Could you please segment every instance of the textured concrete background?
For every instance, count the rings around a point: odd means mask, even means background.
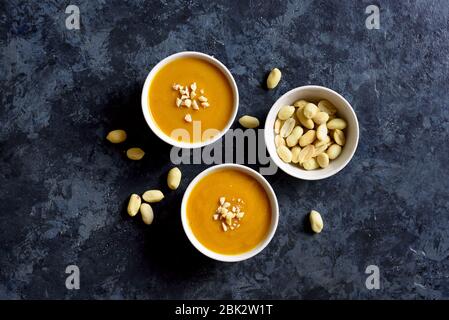
[[[367,30],[365,9],[372,1],[159,1],[12,1],[0,1],[0,100],[0,298],[124,298],[128,299],[203,298],[449,298],[449,164],[449,94],[449,6],[447,1],[376,1],[381,9],[381,30]],[[206,165],[182,165],[183,183],[176,192],[168,192],[164,180],[170,166],[169,147],[157,139],[146,126],[140,111],[140,91],[147,73],[160,59],[181,50],[196,50],[216,56],[230,68],[239,86],[241,101],[239,115],[251,113],[263,120],[272,103],[285,91],[304,84],[325,85],[341,93],[353,104],[361,126],[361,140],[353,161],[339,174],[321,182],[298,181],[281,172],[268,177],[279,197],[281,213],[279,228],[270,246],[255,258],[237,264],[225,264],[206,259],[193,248],[183,233],[179,217],[180,200],[187,185]],[[158,186],[166,192],[166,201],[155,205],[155,224],[149,227],[126,216],[125,207],[129,194]],[[325,231],[316,237],[309,233],[305,219],[311,207],[323,212]],[[81,271],[81,290],[70,291],[65,288],[65,267],[76,263]],[[77,4],[81,11],[81,30],[70,31],[65,28],[66,5]],[[371,264],[380,266],[381,289],[370,291],[365,288],[365,267]],[[261,85],[271,67],[280,67],[284,76],[278,89],[267,93]],[[124,127],[129,133],[129,140],[124,146],[111,146],[104,138],[108,130]],[[148,153],[142,162],[130,162],[122,153],[130,145],[141,145]]]

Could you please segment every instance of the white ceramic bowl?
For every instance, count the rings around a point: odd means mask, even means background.
[[[238,88],[232,75],[228,69],[218,60],[213,57],[203,53],[190,51],[180,52],[169,56],[160,61],[150,72],[147,77],[144,84],[141,97],[141,104],[143,113],[146,121],[151,130],[161,139],[167,143],[180,148],[197,148],[205,146],[219,140],[228,130],[234,121],[238,110],[239,100]],[[161,130],[154,120],[149,109],[149,99],[148,95],[151,83],[154,77],[161,68],[172,61],[181,58],[186,58],[191,57],[205,60],[219,69],[226,77],[233,91],[233,112],[224,129],[218,134],[211,139],[205,141],[192,143],[179,141],[172,138]]]
[[[189,185],[186,190],[182,200],[181,211],[181,219],[184,230],[188,238],[195,248],[205,255],[216,260],[226,262],[235,262],[245,260],[254,256],[264,249],[272,239],[277,228],[279,216],[279,209],[277,199],[274,191],[268,182],[262,175],[250,168],[239,164],[222,164],[213,166],[205,170],[195,177],[195,178]],[[187,202],[192,191],[195,186],[202,178],[211,173],[223,169],[230,169],[239,170],[249,175],[261,184],[268,196],[272,210],[272,216],[270,228],[265,239],[254,248],[251,250],[241,254],[233,255],[220,254],[210,250],[198,241],[191,229],[187,219]]]
[[[272,159],[281,170],[292,176],[305,180],[317,180],[329,177],[337,173],[345,167],[352,158],[357,148],[359,137],[359,127],[357,118],[355,113],[348,101],[339,94],[332,90],[325,87],[309,85],[296,88],[282,95],[273,105],[266,118],[264,134],[266,146]],[[274,140],[274,123],[277,117],[278,112],[281,107],[287,105],[293,105],[294,102],[301,99],[316,101],[325,99],[332,103],[337,109],[337,114],[347,121],[347,128],[345,129],[346,137],[346,143],[340,155],[337,159],[331,160],[328,167],[309,171],[303,169],[296,165],[283,162],[279,157],[276,151]]]

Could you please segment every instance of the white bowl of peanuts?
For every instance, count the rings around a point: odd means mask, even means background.
[[[336,92],[326,87],[309,85],[296,88],[286,93],[275,102],[267,116],[265,124],[265,140],[270,156],[279,168],[290,175],[303,180],[317,180],[327,178],[337,173],[345,167],[352,158],[357,148],[359,137],[359,127],[356,115],[348,101]]]

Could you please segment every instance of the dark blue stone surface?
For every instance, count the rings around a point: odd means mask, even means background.
[[[367,298],[422,299],[449,298],[449,140],[449,6],[447,1],[258,1],[4,1],[0,2],[0,298],[17,299],[76,298],[121,299],[214,298],[363,299]],[[283,93],[299,85],[314,84],[327,86],[347,97],[357,113],[361,131],[360,145],[351,163],[335,177],[314,182],[296,180],[279,171],[276,175],[267,177],[278,195],[281,213],[278,231],[269,246],[259,255],[242,263],[226,264],[210,260],[196,251],[185,237],[178,214],[185,186],[207,165],[181,165],[183,180],[180,189],[170,193],[164,181],[170,166],[170,147],[157,139],[148,128],[141,115],[140,92],[147,73],[162,58],[185,49],[212,54],[228,66],[238,83],[241,101],[238,115],[251,114],[263,120],[273,102]],[[125,211],[128,195],[157,187],[166,192],[166,200],[155,205],[155,223],[149,227],[128,217]],[[326,227],[321,235],[312,235],[307,228],[307,214],[313,207],[322,213]],[[81,30],[65,29],[65,7],[71,3],[80,6]],[[81,290],[66,290],[64,269],[71,264],[80,267]],[[267,72],[274,67],[282,69],[283,77],[278,89],[268,92],[262,87]],[[380,30],[367,30],[365,8],[372,3],[380,7]],[[112,146],[104,140],[108,130],[126,128],[130,137],[124,145]],[[380,290],[367,290],[365,268],[374,264],[380,268]],[[122,153],[130,146],[140,146],[148,152],[141,162],[130,162]]]

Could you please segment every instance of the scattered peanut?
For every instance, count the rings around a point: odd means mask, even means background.
[[[280,81],[281,77],[281,71],[277,68],[273,68],[267,78],[267,85],[268,89],[273,89],[277,86]]]
[[[150,203],[159,202],[164,198],[164,194],[159,190],[147,190],[142,196],[143,200]]]
[[[139,195],[135,194],[131,194],[127,209],[128,214],[133,217],[134,216],[138,213],[141,203],[141,199]]]
[[[259,125],[259,120],[255,117],[250,116],[248,115],[244,115],[246,116],[242,116],[239,120],[239,123],[245,128],[252,129],[257,128]]]
[[[180,183],[182,174],[181,175],[181,171],[177,167],[173,167],[168,173],[167,179],[167,183],[168,187],[172,190],[176,190],[178,187]]]
[[[109,132],[107,136],[106,137],[107,140],[115,144],[124,142],[127,138],[127,135],[125,131],[123,130],[114,130],[110,132]]]
[[[152,207],[147,203],[142,203],[140,207],[140,210],[143,222],[147,225],[153,224],[152,223],[154,219],[154,215]]]
[[[316,233],[320,233],[323,229],[323,221],[321,216],[320,213],[314,210],[313,209],[310,213],[309,218],[312,230]]]
[[[140,160],[144,157],[145,153],[142,149],[137,147],[133,147],[133,148],[128,149],[126,153],[127,157],[132,160],[136,160],[134,161]]]

